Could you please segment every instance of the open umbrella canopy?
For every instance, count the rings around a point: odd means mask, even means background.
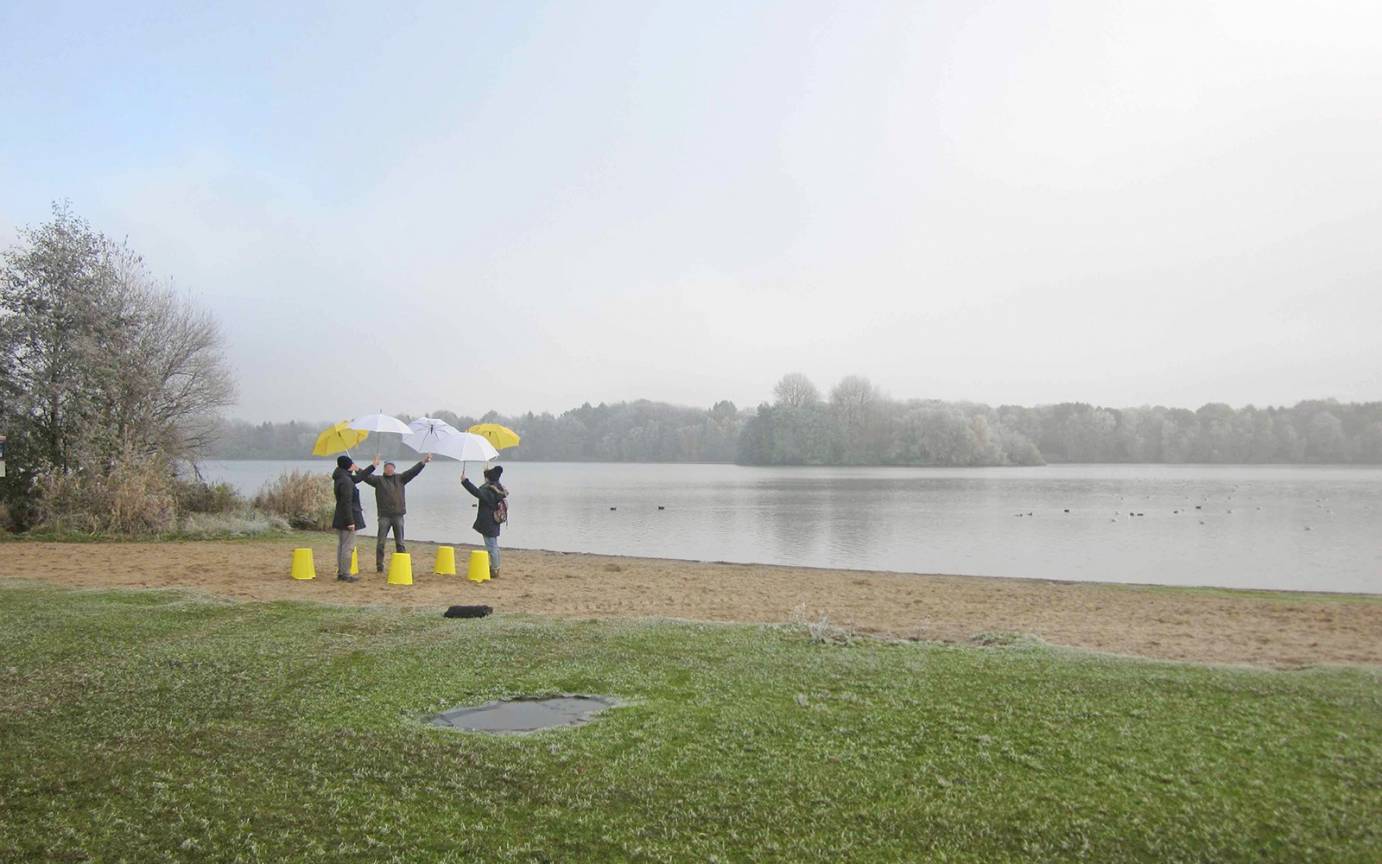
[[[497,450],[482,436],[466,432],[456,432],[448,435],[439,436],[437,448],[429,452],[464,462],[473,461],[488,461],[498,456]]]
[[[413,421],[409,424],[410,432],[402,437],[402,443],[419,453],[438,453],[442,439],[448,436],[460,434],[457,429],[444,421],[434,418],[423,417]]]
[[[369,432],[350,428],[349,421],[340,421],[322,432],[317,438],[312,451],[313,456],[327,456],[348,451],[357,446],[368,437]]]
[[[521,442],[520,436],[511,429],[502,425],[493,423],[482,423],[469,427],[468,432],[482,436],[493,446],[498,450],[516,446]]]
[[[365,415],[355,418],[349,422],[349,429],[371,432],[387,432],[405,435],[412,431],[407,425],[397,418],[380,413]]]

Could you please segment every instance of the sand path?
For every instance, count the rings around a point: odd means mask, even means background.
[[[1382,664],[1382,598],[1180,589],[976,577],[813,570],[802,568],[720,564],[508,550],[502,579],[476,586],[459,577],[431,576],[435,545],[411,543],[416,581],[412,587],[389,586],[372,572],[373,542],[361,543],[361,561],[368,568],[359,584],[340,584],[331,577],[335,540],[325,533],[303,541],[54,544],[31,542],[0,543],[0,579],[38,580],[73,587],[187,588],[249,601],[294,599],[337,604],[414,606],[441,609],[452,603],[488,603],[498,611],[589,618],[674,618],[730,622],[785,622],[800,608],[813,620],[827,614],[831,623],[864,633],[950,642],[968,641],[978,634],[1008,632],[1033,634],[1049,643],[1153,658],[1294,667],[1323,663]],[[319,579],[297,583],[287,576],[291,547],[305,543],[314,549]]]

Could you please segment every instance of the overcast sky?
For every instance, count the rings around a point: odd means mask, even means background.
[[[241,394],[232,414],[252,419],[334,418],[372,411],[520,412],[643,397],[696,405],[761,402],[782,372],[802,370],[823,387],[860,372],[892,395],[1032,404],[1074,399],[1109,404],[1289,403],[1311,397],[1382,399],[1382,3],[1266,0],[1171,2],[713,2],[127,4],[0,2],[0,243],[64,198],[99,229],[122,238],[222,319]]]

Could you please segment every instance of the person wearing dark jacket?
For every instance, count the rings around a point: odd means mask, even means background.
[[[502,524],[498,514],[502,511],[506,522],[507,505],[505,500],[509,493],[500,481],[504,468],[496,465],[484,470],[485,483],[478,488],[466,478],[463,466],[462,475],[462,486],[478,500],[477,516],[472,528],[482,535],[489,557],[491,578],[498,578],[500,574],[500,550],[498,540]]]
[[[355,467],[353,461],[349,456],[343,455],[337,458],[337,467],[333,472],[332,476],[335,505],[332,524],[338,535],[337,558],[337,577],[339,581],[354,582],[358,579],[349,574],[351,557],[354,546],[354,539],[356,527],[353,503],[355,488],[352,472]]]
[[[406,552],[404,520],[406,512],[406,501],[405,486],[420,473],[431,458],[431,454],[425,454],[419,462],[405,472],[397,473],[393,462],[385,462],[382,475],[367,474],[360,479],[375,488],[377,517],[376,572],[383,572],[384,547],[389,531],[393,531],[396,552]],[[378,464],[379,456],[374,461]]]

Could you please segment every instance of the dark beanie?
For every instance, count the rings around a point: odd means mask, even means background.
[[[348,455],[342,455],[336,460],[339,467],[343,469],[349,469],[353,462],[353,461]]]
[[[484,473],[485,478],[492,481],[497,481],[503,473],[503,467],[500,465],[495,465],[485,470]]]

